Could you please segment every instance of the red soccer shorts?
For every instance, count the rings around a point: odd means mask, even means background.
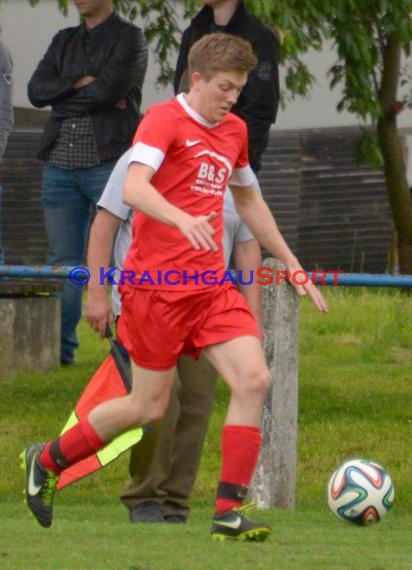
[[[137,288],[132,286],[122,286],[122,312],[118,325],[119,338],[136,364],[143,368],[155,370],[166,370],[175,366],[181,353],[197,358],[202,348],[227,341],[242,336],[249,335],[261,338],[259,327],[244,298],[232,284],[220,286],[211,286],[200,291],[168,291]]]

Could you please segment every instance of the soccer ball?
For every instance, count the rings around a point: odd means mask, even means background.
[[[332,475],[329,480],[327,493],[329,506],[334,515],[341,520],[353,523],[357,525],[368,525],[380,521],[392,507],[395,495],[394,487],[389,474],[383,467],[376,463],[362,459],[351,459],[342,463]]]

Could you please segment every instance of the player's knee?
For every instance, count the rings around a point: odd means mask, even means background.
[[[130,429],[135,427],[148,425],[162,418],[163,413],[160,407],[155,405],[142,406],[140,402],[136,404],[135,402],[131,401],[129,406],[124,411],[123,421],[124,423],[125,429]]]
[[[257,373],[254,381],[256,386],[256,390],[261,393],[265,395],[267,392],[270,386],[271,382],[271,375],[268,369],[264,368],[258,373]]]
[[[147,425],[160,420],[163,418],[165,411],[165,407],[162,402],[158,401],[154,401],[148,405],[140,408],[137,412],[139,419],[139,425]]]
[[[245,397],[256,396],[264,397],[269,389],[271,381],[271,376],[269,371],[267,368],[263,368],[249,373],[245,381],[240,383],[239,388],[241,392],[244,392]]]
[[[158,404],[159,405],[155,405],[149,410],[147,410],[146,415],[145,413],[146,417],[145,425],[158,421],[162,419],[164,415],[164,407]]]

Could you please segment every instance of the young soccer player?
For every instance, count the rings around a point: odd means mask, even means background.
[[[149,109],[136,133],[123,200],[136,210],[133,230],[134,238],[123,268],[128,272],[122,288],[122,314],[119,321],[119,336],[132,358],[133,387],[130,394],[101,404],[69,431],[45,445],[35,444],[25,450],[27,504],[41,525],[51,526],[54,483],[62,469],[99,449],[115,436],[132,426],[144,425],[161,418],[168,403],[177,359],[181,353],[197,356],[201,350],[229,385],[231,396],[222,437],[222,467],[211,531],[213,539],[264,540],[272,531],[267,525],[256,523],[245,514],[247,506],[242,506],[258,457],[261,445],[260,420],[262,403],[271,380],[264,356],[258,326],[245,300],[230,281],[226,280],[222,248],[223,222],[222,218],[223,194],[229,182],[239,213],[261,244],[293,273],[303,269],[282,237],[267,206],[253,186],[254,176],[248,163],[246,125],[230,111],[256,62],[250,43],[241,39],[220,33],[205,36],[192,47],[189,56],[190,92]],[[308,294],[319,310],[327,312],[327,305],[317,288],[308,283],[295,286],[300,295]]]
[[[161,421],[156,423],[132,449],[130,457],[130,470],[131,480],[120,496],[129,513],[129,520],[133,523],[156,523],[163,522],[181,524],[186,522],[190,512],[189,502],[198,470],[209,418],[213,408],[217,375],[207,359],[201,355],[198,360],[181,355],[177,364],[177,373],[168,406]],[[108,324],[121,314],[120,296],[115,283],[112,288],[112,304],[108,299],[106,288],[102,284],[100,274],[102,267],[109,271],[113,251],[115,267],[123,268],[125,258],[132,240],[133,210],[122,201],[132,147],[118,161],[98,203],[98,210],[90,231],[88,253],[88,266],[91,278],[88,284],[88,297],[85,309],[86,319],[95,331],[104,336]],[[236,212],[229,188],[224,195],[224,230],[223,249],[226,267],[232,255],[234,268],[247,276],[261,267],[262,261],[260,246]],[[240,282],[236,284],[245,297],[257,320],[261,323],[261,286],[257,282],[246,285]]]

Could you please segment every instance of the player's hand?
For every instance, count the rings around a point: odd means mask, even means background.
[[[318,288],[309,279],[307,282],[307,274],[297,261],[292,263],[288,264],[287,269],[293,277],[289,282],[296,290],[300,296],[310,295],[309,296],[317,309],[323,312],[328,312],[328,305]]]
[[[111,305],[106,298],[100,298],[92,297],[89,293],[85,308],[85,316],[86,320],[93,330],[103,337],[105,337],[106,326],[112,324],[115,319]]]
[[[304,295],[308,294],[312,300],[317,309],[323,312],[328,312],[328,304],[319,290],[310,280],[308,283],[302,286],[304,290]]]
[[[215,231],[210,222],[211,220],[215,219],[217,215],[214,211],[205,216],[198,216],[196,217],[185,214],[177,224],[178,229],[182,232],[196,250],[203,249],[207,251],[214,250],[212,251],[217,251],[218,247],[213,238]]]

